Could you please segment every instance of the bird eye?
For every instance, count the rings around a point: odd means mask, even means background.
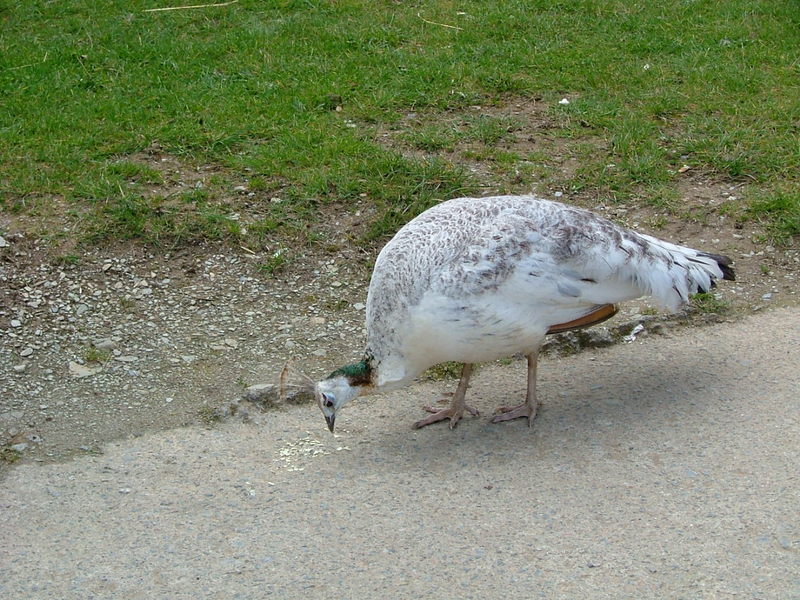
[[[328,408],[332,408],[334,407],[334,403],[332,398],[328,395],[327,394],[323,394],[323,405]]]

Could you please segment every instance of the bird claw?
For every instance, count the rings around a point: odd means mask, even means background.
[[[517,406],[504,406],[497,409],[498,414],[491,419],[491,423],[498,423],[524,417],[528,419],[528,426],[531,427],[537,413],[538,404],[534,406],[532,406],[527,403],[524,403]]]
[[[465,410],[473,416],[479,416],[479,411],[469,406],[464,405],[464,410],[457,410],[450,407],[444,409],[440,409],[429,406],[422,407],[428,412],[433,413],[432,415],[424,419],[418,421],[413,424],[413,429],[419,429],[423,427],[446,419],[450,419],[449,428],[454,429],[462,417]]]

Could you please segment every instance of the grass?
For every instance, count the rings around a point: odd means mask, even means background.
[[[423,376],[425,379],[433,381],[440,381],[452,379],[460,379],[463,367],[463,363],[453,362],[445,362],[433,366],[426,370]]]
[[[208,405],[203,405],[198,410],[198,416],[203,425],[210,428],[221,422],[222,418],[221,412]]]
[[[704,313],[723,314],[727,312],[730,308],[730,304],[727,302],[718,298],[715,294],[709,292],[707,293],[699,293],[692,296],[692,306],[697,310]]]
[[[774,241],[781,244],[786,244],[795,236],[800,235],[800,190],[789,191],[780,190],[754,198],[747,208],[746,215],[766,222],[768,232]]]
[[[382,239],[420,211],[444,198],[481,191],[481,182],[451,154],[462,143],[472,143],[473,159],[493,161],[497,187],[511,190],[527,159],[523,154],[499,151],[523,125],[516,117],[476,113],[472,106],[498,107],[512,100],[537,98],[547,107],[548,131],[580,159],[580,166],[561,187],[588,190],[610,198],[670,197],[680,166],[751,183],[759,199],[742,208],[784,240],[797,235],[797,180],[800,169],[800,14],[793,2],[768,0],[669,0],[659,3],[589,0],[564,1],[524,0],[409,3],[311,0],[241,1],[226,7],[145,14],[142,9],[171,3],[137,0],[109,3],[33,0],[0,6],[0,207],[6,214],[34,217],[53,238],[79,236],[94,243],[125,238],[172,245],[200,239],[241,240],[245,223],[249,240],[284,236],[315,220],[327,204],[348,207],[363,197],[377,209],[359,240],[366,245]],[[398,127],[415,154],[385,143],[379,132]],[[462,128],[405,118],[411,113],[460,119]],[[245,178],[252,196],[231,192]],[[603,140],[602,147],[582,152],[589,138]],[[530,187],[532,179],[524,175],[518,185]],[[275,195],[284,200],[279,206],[268,205]]]
[[[259,270],[269,277],[273,277],[283,271],[290,259],[290,253],[287,248],[281,247],[270,255],[268,259],[259,265]]]
[[[83,356],[86,363],[104,363],[111,358],[111,352],[106,350],[97,348],[93,346],[89,346],[84,349]]]
[[[18,461],[22,456],[22,454],[8,446],[2,446],[0,449],[0,463],[12,464]]]

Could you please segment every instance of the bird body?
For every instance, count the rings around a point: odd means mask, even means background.
[[[448,360],[470,365],[520,353],[534,358],[548,332],[585,317],[591,323],[593,314],[611,315],[608,306],[647,294],[668,310],[677,311],[689,302],[690,294],[710,289],[717,278],[734,278],[729,259],[677,245],[626,229],[591,212],[528,195],[454,199],[432,207],[405,225],[384,247],[375,262],[366,307],[367,336],[365,358],[350,370],[361,370],[358,378],[338,372],[317,384],[317,396],[325,413],[325,391],[336,410],[342,406],[336,399],[392,389],[406,385],[429,367]]]

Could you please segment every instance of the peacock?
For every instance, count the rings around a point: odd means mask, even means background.
[[[336,369],[326,378],[313,384],[315,395],[331,433],[340,410],[355,397],[405,387],[429,367],[447,361],[463,362],[460,380],[447,408],[424,407],[431,414],[413,424],[416,429],[445,419],[453,429],[466,412],[477,417],[478,411],[466,404],[466,391],[475,364],[517,354],[527,357],[527,394],[520,405],[500,407],[492,423],[526,417],[529,427],[537,414],[536,382],[538,353],[547,334],[596,324],[614,315],[620,302],[647,295],[673,313],[687,306],[691,294],[709,291],[718,279],[734,280],[730,258],[688,248],[627,229],[587,210],[533,196],[499,196],[453,199],[430,208],[403,226],[381,251],[374,265],[366,306],[366,347],[362,361]]]

